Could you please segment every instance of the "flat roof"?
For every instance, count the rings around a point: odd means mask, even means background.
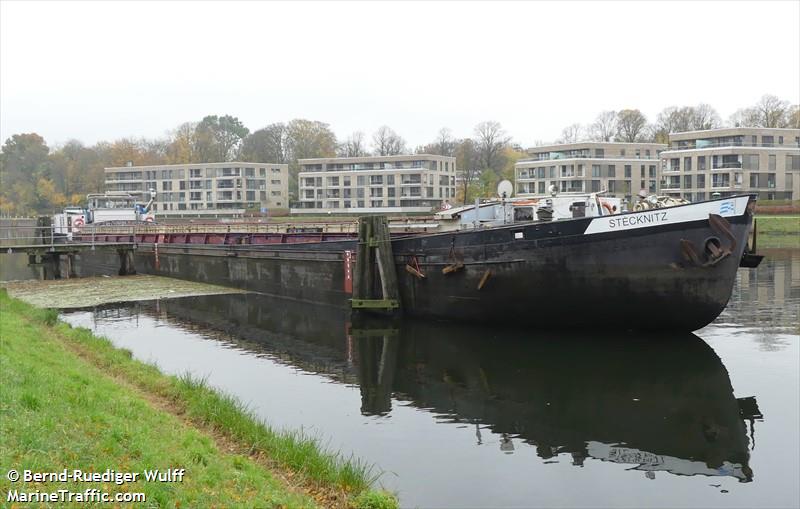
[[[721,128],[702,130],[687,131],[679,132],[669,133],[670,140],[673,136],[678,137],[702,135],[715,134],[713,133],[740,132],[767,131],[772,131],[793,132],[800,135],[800,129],[796,128],[783,128],[761,127],[725,127]]]
[[[558,144],[551,144],[532,147],[525,149],[529,152],[555,151],[566,150],[573,148],[578,148],[588,146],[618,146],[641,147],[665,147],[668,145],[655,142],[616,142],[594,141],[583,141],[579,142]]]
[[[168,168],[191,167],[202,167],[217,166],[221,167],[250,166],[288,166],[288,163],[273,163],[253,162],[231,161],[229,162],[195,163],[168,164],[146,165],[120,166],[105,167],[104,169],[131,169],[154,168]]]
[[[340,162],[344,163],[349,162],[388,161],[401,160],[428,159],[439,158],[456,160],[456,158],[452,156],[445,156],[433,154],[406,154],[402,155],[380,156],[339,157],[315,158],[298,159],[298,164],[308,164],[324,162]]]

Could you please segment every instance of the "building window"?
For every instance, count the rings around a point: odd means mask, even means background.
[[[615,178],[616,174],[615,169],[615,165],[608,165],[608,175],[606,175],[610,178]]]
[[[678,158],[672,158],[671,160],[670,158],[669,170],[672,171],[680,171],[680,159]]]
[[[632,166],[630,165],[624,165],[624,177],[627,178],[631,178],[632,176]]]
[[[706,169],[706,156],[698,156],[697,160],[698,164],[698,166],[697,170],[700,171],[705,171]]]
[[[601,175],[601,169],[600,165],[592,165],[592,177],[600,177]]]
[[[721,173],[712,175],[712,188],[730,187],[730,174],[726,172],[727,173]]]
[[[726,167],[741,167],[745,169],[755,170],[759,170],[760,158],[758,154],[746,154],[741,156],[742,162],[741,166],[736,166],[735,163],[739,161],[732,159],[725,160],[727,156],[723,156],[723,165],[732,164],[731,166],[723,166]]]
[[[800,155],[786,155],[786,170],[796,171],[800,171]]]
[[[171,191],[172,189],[172,182],[170,181],[162,181],[162,191]]]
[[[691,157],[685,157],[684,160],[684,172],[688,172],[692,171],[692,161]]]
[[[698,189],[704,189],[705,187],[705,175],[697,175],[696,183]]]

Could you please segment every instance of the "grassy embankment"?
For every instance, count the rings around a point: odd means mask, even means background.
[[[758,235],[757,244],[757,249],[780,248],[789,248],[800,249],[800,216],[796,215],[766,215],[756,214],[757,228]]]
[[[156,367],[133,360],[129,351],[115,348],[107,339],[94,336],[88,329],[74,328],[58,320],[57,311],[37,308],[10,297],[0,288],[0,487],[3,506],[9,489],[49,492],[61,489],[82,492],[91,487],[108,492],[144,492],[149,507],[311,507],[318,506],[359,507],[397,507],[393,496],[369,487],[375,479],[365,464],[325,452],[315,441],[297,434],[275,432],[266,426],[233,397],[215,392],[197,378],[165,376]],[[109,468],[119,472],[141,472],[148,469],[186,468],[183,482],[87,483],[10,483],[6,476],[8,469],[59,472],[65,468],[101,472]]]

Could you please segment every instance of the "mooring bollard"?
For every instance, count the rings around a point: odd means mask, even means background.
[[[400,310],[400,302],[398,281],[391,244],[387,216],[364,216],[359,219],[358,248],[356,262],[356,269],[353,298],[351,303],[353,309],[385,311]]]

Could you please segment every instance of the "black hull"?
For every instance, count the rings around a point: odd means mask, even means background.
[[[708,218],[621,231],[585,234],[593,218],[406,237],[392,240],[403,313],[430,318],[544,328],[581,328],[694,331],[713,321],[727,305],[746,245],[752,216],[749,207],[743,214],[725,218],[732,242],[713,227]],[[345,284],[345,251],[356,252],[356,241],[336,241],[297,245],[251,246],[140,245],[135,259],[138,272],[216,283],[307,302],[347,307],[352,296]],[[718,238],[723,247],[731,247],[730,255],[713,264],[707,263],[702,249],[709,238]],[[83,273],[105,262],[108,268],[117,262],[103,254],[81,255]],[[700,263],[691,263],[683,253],[680,242],[689,241],[699,250]],[[463,269],[445,275],[441,270],[456,261],[463,263]],[[418,267],[426,278],[419,278],[405,270],[406,264]]]

